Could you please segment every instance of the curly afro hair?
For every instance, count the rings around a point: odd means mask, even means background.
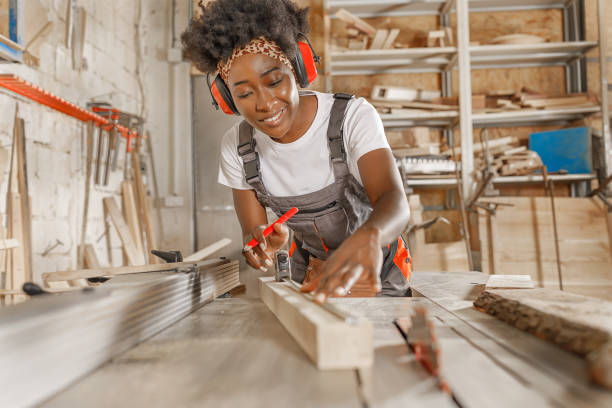
[[[245,45],[255,38],[263,36],[274,41],[289,58],[293,58],[297,51],[297,42],[301,33],[307,34],[310,28],[307,21],[309,8],[300,8],[290,0],[216,0],[204,5],[199,2],[203,14],[198,18],[193,20],[191,25],[181,36],[185,56],[193,62],[200,71],[207,73],[216,71],[219,60],[227,61],[235,48]]]

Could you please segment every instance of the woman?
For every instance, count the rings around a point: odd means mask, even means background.
[[[204,73],[219,73],[209,86],[214,99],[224,112],[243,115],[244,121],[227,131],[223,138],[218,181],[232,188],[235,208],[246,242],[254,236],[261,244],[244,254],[249,265],[264,270],[271,266],[273,254],[286,243],[289,235],[287,227],[278,225],[270,236],[263,238],[262,232],[268,222],[265,208],[269,207],[279,216],[292,207],[298,207],[299,213],[286,223],[294,233],[291,255],[293,280],[304,283],[301,290],[313,292],[316,301],[323,302],[329,296],[360,295],[409,296],[410,256],[400,235],[409,221],[409,208],[398,171],[385,136],[381,120],[373,107],[363,98],[356,99],[349,95],[298,91],[298,85],[307,86],[316,76],[315,59],[304,35],[309,31],[306,8],[299,8],[289,0],[217,0],[201,6],[202,14],[182,36],[185,55]]]

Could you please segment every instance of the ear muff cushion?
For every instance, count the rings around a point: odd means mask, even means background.
[[[217,75],[211,86],[211,92],[215,100],[223,112],[227,114],[234,115],[232,114],[239,115],[238,111],[234,103],[229,90],[221,77]]]
[[[317,72],[314,58],[312,50],[308,43],[300,41],[298,44],[299,50],[292,62],[300,86],[304,88],[314,81],[317,75]]]

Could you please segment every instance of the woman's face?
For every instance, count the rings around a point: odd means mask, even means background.
[[[285,64],[264,54],[246,54],[237,58],[232,64],[228,79],[228,86],[236,107],[242,116],[255,128],[280,142],[291,142],[294,136],[292,130],[295,126],[296,119],[300,103],[298,89],[291,69]]]

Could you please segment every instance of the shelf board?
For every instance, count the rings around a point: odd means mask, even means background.
[[[564,123],[582,118],[600,112],[601,106],[587,106],[585,107],[575,107],[548,109],[512,111],[495,113],[490,113],[472,114],[473,127],[502,127],[534,125],[548,123]]]
[[[470,12],[484,12],[522,10],[547,9],[563,9],[568,0],[469,0],[469,6]]]
[[[543,183],[543,176],[539,174],[531,174],[533,175],[515,176],[496,177],[492,179],[493,184],[515,184],[538,183]],[[553,174],[548,176],[552,180],[558,183],[568,183],[592,180],[597,177],[593,174]]]
[[[455,187],[457,184],[456,178],[447,176],[426,178],[412,178],[407,174],[407,185],[412,188],[428,188]],[[492,181],[494,185],[528,184],[543,183],[543,179],[542,175],[536,174],[531,175],[495,177]],[[597,177],[593,174],[569,174],[563,175],[553,174],[548,177],[556,183],[569,183],[592,180]]]
[[[331,75],[335,76],[346,75],[364,75],[390,73],[435,72],[440,72],[447,68],[451,63],[456,52],[456,47],[432,47],[430,48],[409,48],[397,49],[346,51],[336,51],[331,53]]]
[[[421,126],[439,128],[446,128],[451,127],[458,117],[458,111],[434,111],[426,112],[420,112],[400,114],[379,114],[383,122],[384,127],[388,129],[407,128]]]
[[[442,13],[448,0],[383,0],[378,2],[370,0],[329,0],[329,5],[332,16],[335,11],[342,8],[360,17],[397,16],[437,15]],[[469,6],[470,12],[481,12],[540,9],[560,9],[564,7],[567,0],[469,0]],[[453,0],[447,9],[451,12],[455,12],[454,1]]]
[[[402,0],[383,0],[378,2],[369,0],[329,0],[330,12],[332,16],[337,10],[342,8],[360,17],[395,16],[437,15],[440,14],[448,0],[422,0],[418,1]]]
[[[563,65],[581,57],[589,50],[597,46],[597,42],[585,41],[577,42],[565,42],[549,43],[493,45],[471,46],[470,51],[472,69],[496,68],[524,66]]]

